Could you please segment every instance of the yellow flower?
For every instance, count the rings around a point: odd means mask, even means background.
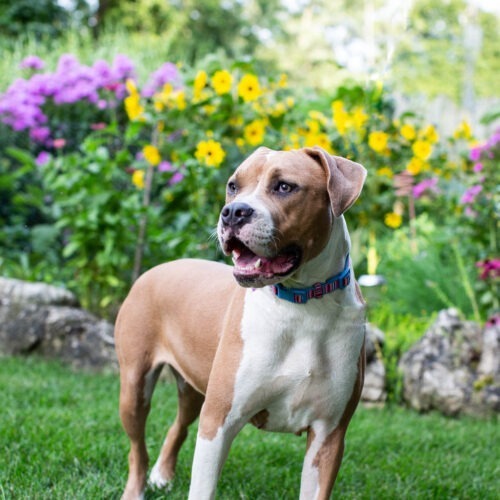
[[[281,88],[286,88],[288,85],[288,75],[284,73],[282,73],[278,82],[278,87]]]
[[[261,94],[261,90],[259,82],[258,77],[252,74],[247,74],[243,76],[238,85],[238,95],[243,98],[244,102],[250,102],[256,100]]]
[[[127,90],[130,95],[137,94],[138,94],[138,90],[134,80],[130,79],[127,79],[125,84]]]
[[[354,127],[359,131],[361,130],[368,119],[368,115],[365,112],[362,107],[357,107],[353,110],[352,115],[352,119]]]
[[[416,157],[422,160],[427,160],[430,156],[432,152],[432,146],[430,142],[423,140],[416,140],[412,146],[412,151]]]
[[[386,150],[389,136],[385,132],[381,131],[370,132],[368,139],[368,143],[370,148],[376,152],[381,153]]]
[[[347,131],[349,119],[349,115],[345,109],[342,100],[335,100],[332,104],[333,120],[338,132],[341,136],[345,135],[346,131]]]
[[[292,149],[299,149],[300,147],[300,138],[299,134],[295,133],[291,133],[289,137],[291,150]]]
[[[316,135],[316,145],[322,148],[326,151],[331,154],[334,152],[327,134],[323,133]]]
[[[337,113],[338,112],[345,111],[343,102],[340,100],[334,100],[331,105],[333,114]]]
[[[226,70],[218,70],[213,76],[211,82],[213,87],[215,91],[218,95],[222,95],[230,92],[233,80],[233,76]]]
[[[184,91],[177,91],[175,95],[176,105],[177,103],[177,109],[181,110],[181,111],[185,109],[186,108],[186,104],[185,95]]]
[[[318,122],[323,125],[326,125],[327,121],[326,117],[322,112],[314,110],[310,110],[308,114],[310,118]]]
[[[382,176],[388,177],[389,179],[393,178],[394,173],[393,172],[390,167],[386,166],[385,167],[379,168],[376,172],[377,175]]]
[[[220,143],[211,139],[207,141],[200,141],[197,146],[195,157],[201,162],[208,166],[218,167],[223,161],[225,157],[225,153]]]
[[[244,129],[244,137],[248,144],[255,146],[260,144],[263,142],[265,133],[265,123],[261,120],[255,120],[247,125]]]
[[[160,112],[164,110],[165,106],[163,102],[159,100],[155,100],[154,103],[154,109],[158,112]]]
[[[424,161],[421,159],[417,157],[413,157],[408,163],[406,167],[406,169],[411,175],[415,176],[422,172],[424,165]]]
[[[124,99],[125,110],[130,121],[138,120],[144,113],[144,109],[140,102],[140,98],[139,94],[132,94]]]
[[[217,109],[215,105],[208,105],[208,104],[204,106],[203,109],[207,115],[209,115],[213,114],[216,110]]]
[[[401,127],[400,132],[401,134],[406,140],[411,141],[415,139],[416,137],[416,131],[413,125],[409,124],[405,124]]]
[[[323,133],[307,133],[305,137],[304,146],[307,147],[320,146],[328,152],[333,154],[333,150],[329,139],[328,138],[327,134]]]
[[[333,116],[333,120],[338,132],[341,136],[345,135],[349,124],[349,116],[347,112],[342,110],[343,111],[337,111]]]
[[[426,127],[421,132],[421,137],[429,142],[429,143],[434,144],[439,141],[439,135],[433,125],[429,125]]]
[[[465,120],[463,120],[454,132],[452,136],[456,139],[460,139],[462,138],[466,140],[470,140],[473,137],[472,130],[471,126],[469,122]]]
[[[281,116],[286,113],[286,107],[284,103],[280,102],[278,102],[271,111],[271,116],[277,118]]]
[[[132,182],[137,188],[142,189],[144,188],[145,182],[144,183],[145,172],[141,170],[135,170],[132,175]]]
[[[402,222],[402,217],[401,215],[394,212],[392,212],[385,214],[384,221],[384,223],[389,227],[395,229],[401,226]]]
[[[202,97],[202,93],[207,83],[207,78],[208,80],[207,74],[204,70],[200,70],[196,75],[193,85],[194,97],[195,100],[200,100]]]
[[[308,127],[310,135],[311,134],[316,134],[320,132],[320,124],[318,121],[314,120],[306,120],[306,123]]]
[[[149,164],[154,166],[158,165],[161,161],[161,156],[159,152],[158,148],[153,145],[146,145],[143,149],[143,154],[145,159]]]
[[[295,102],[294,98],[288,96],[285,102],[288,108],[292,108],[295,104]]]

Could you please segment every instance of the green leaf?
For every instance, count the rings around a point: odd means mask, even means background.
[[[8,155],[22,163],[22,164],[26,164],[31,166],[35,166],[34,157],[27,151],[12,147],[6,147],[6,151]]]
[[[80,242],[76,241],[72,241],[67,245],[65,246],[62,253],[64,258],[66,258],[70,257],[79,250],[81,246]]]

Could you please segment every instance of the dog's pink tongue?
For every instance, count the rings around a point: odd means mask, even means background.
[[[293,266],[293,262],[290,256],[280,255],[272,259],[267,259],[263,257],[259,257],[251,252],[249,251],[233,251],[233,261],[240,272],[256,274],[270,274],[285,273]]]

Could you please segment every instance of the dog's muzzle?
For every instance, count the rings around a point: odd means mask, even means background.
[[[232,202],[224,207],[221,212],[219,222],[219,238],[224,254],[232,256],[234,267],[233,274],[240,285],[245,286],[260,287],[280,282],[285,277],[294,272],[300,265],[302,253],[300,247],[295,244],[288,245],[283,248],[278,248],[274,232],[266,222],[259,218],[258,213],[250,205],[240,202]]]

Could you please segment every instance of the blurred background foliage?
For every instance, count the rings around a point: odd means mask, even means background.
[[[154,68],[147,64],[149,51],[162,60],[179,61],[192,65],[207,55],[219,53],[231,58],[251,57],[280,71],[287,71],[293,84],[324,88],[339,84],[346,77],[382,77],[399,91],[433,96],[447,95],[457,102],[466,99],[471,85],[475,97],[497,97],[497,76],[500,70],[500,40],[499,7],[487,0],[341,0],[334,2],[323,0],[90,0],[0,0],[0,27],[2,38],[0,45],[5,52],[17,51],[18,59],[23,51],[22,47],[39,40],[50,46],[64,46],[66,38],[70,37],[70,47],[79,38],[81,45],[92,45],[93,50],[116,50],[116,45],[109,40],[116,34],[121,49],[143,43],[146,73]],[[1,72],[0,89],[7,85],[13,72]]]
[[[329,145],[339,154],[350,156],[366,165],[370,173],[364,196],[348,215],[357,255],[357,273],[379,270],[389,282],[372,314],[389,327],[397,324],[394,314],[427,317],[440,308],[455,305],[467,316],[485,319],[496,311],[498,278],[494,271],[482,281],[475,263],[498,256],[498,205],[498,144],[484,150],[483,192],[468,205],[475,218],[467,217],[460,197],[479,182],[468,152],[475,142],[492,138],[499,117],[500,31],[498,5],[482,0],[244,0],[18,0],[0,0],[0,93],[20,78],[29,79],[34,73],[19,65],[29,54],[43,59],[45,73],[55,71],[63,54],[72,54],[84,65],[126,54],[134,63],[134,73],[139,91],[166,60],[176,64],[181,75],[178,84],[192,90],[198,71],[206,71],[208,80],[219,70],[229,70],[234,77],[232,96],[208,95],[201,105],[191,94],[184,110],[164,95],[166,109],[155,108],[153,100],[142,99],[147,119],[143,122],[125,116],[122,94],[119,107],[93,111],[84,102],[63,109],[48,101],[45,109],[53,131],[66,139],[64,145],[47,147],[50,158],[45,164],[36,156],[44,152],[29,136],[2,125],[0,137],[0,246],[0,273],[15,277],[67,284],[78,293],[86,306],[112,317],[129,285],[138,246],[143,246],[142,268],[182,255],[222,258],[209,238],[223,197],[224,180],[240,159],[260,143],[237,145],[251,123],[270,147],[304,146],[309,140]],[[420,180],[432,172],[439,178],[439,195],[420,196],[410,232],[407,197],[395,197],[391,175],[402,173],[411,157],[413,141],[400,133],[405,123],[421,135],[432,122],[441,136],[432,143],[433,153]],[[237,82],[247,73],[256,74],[267,90],[258,109],[246,105],[235,91]],[[171,170],[155,171],[149,202],[145,204],[143,183],[151,169],[140,155],[144,146],[155,144]],[[221,168],[206,168],[194,159],[198,145],[212,139],[223,146],[226,156]],[[380,140],[387,141],[391,152],[368,145],[369,133],[378,131]],[[158,124],[166,124],[171,142],[157,143]],[[342,120],[353,120],[356,115],[362,124],[341,134]],[[144,216],[148,219],[146,244],[137,241]],[[288,74],[286,90],[279,88],[280,73]],[[383,218],[390,211],[394,211],[390,229]],[[442,109],[433,99],[445,97]],[[176,130],[188,130],[190,136],[176,134]],[[184,181],[172,181],[177,173]],[[391,177],[381,172],[389,167]],[[295,101],[287,107],[287,96]]]

